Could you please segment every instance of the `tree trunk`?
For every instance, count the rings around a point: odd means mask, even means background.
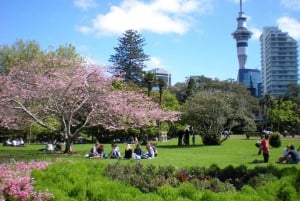
[[[72,150],[73,140],[69,138],[67,139],[65,139],[65,149],[64,153],[71,153],[74,151]]]

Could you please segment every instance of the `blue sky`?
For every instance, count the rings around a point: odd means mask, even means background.
[[[147,63],[148,69],[163,68],[169,71],[172,75],[172,84],[185,81],[187,76],[196,75],[203,75],[207,77],[223,80],[237,77],[238,65],[235,41],[231,34],[237,27],[236,19],[239,11],[239,0],[0,0],[0,45],[12,45],[17,39],[28,40],[35,40],[40,44],[42,49],[56,48],[60,45],[71,44],[76,46],[78,52],[91,61],[103,66],[112,65],[108,62],[109,56],[115,53],[113,48],[118,46],[118,39],[125,30],[132,29],[138,30],[145,38],[146,42],[144,49],[145,53],[149,55],[150,59]],[[300,41],[300,0],[243,0],[243,10],[248,19],[247,24],[249,30],[253,32],[252,38],[249,40],[247,68],[255,68],[260,69],[260,49],[259,38],[262,28],[266,26],[277,26],[282,30],[288,33],[298,41]]]

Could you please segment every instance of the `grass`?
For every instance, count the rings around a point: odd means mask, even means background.
[[[172,165],[178,168],[190,166],[197,166],[208,167],[214,163],[220,167],[245,165],[250,168],[259,165],[267,165],[262,163],[253,163],[253,161],[262,160],[262,155],[258,155],[258,150],[254,145],[256,141],[261,139],[253,137],[251,139],[247,140],[244,135],[232,135],[229,139],[225,141],[219,146],[204,146],[201,142],[201,138],[197,136],[195,146],[179,147],[177,145],[177,139],[172,139],[166,142],[158,142],[157,146],[158,150],[158,157],[151,160],[142,160],[142,163],[147,164],[159,165],[161,166]],[[17,160],[26,160],[24,161],[32,160],[45,161],[66,160],[78,161],[87,160],[97,160],[102,163],[107,164],[116,162],[114,159],[87,159],[83,156],[87,154],[93,145],[91,144],[75,144],[73,150],[77,153],[70,155],[58,152],[48,153],[39,150],[46,146],[42,144],[27,144],[23,147],[14,147],[0,146],[0,162],[8,161],[12,159]],[[270,160],[269,164],[273,164],[276,166],[289,166],[275,163],[282,154],[283,149],[286,145],[291,144],[298,148],[300,145],[300,138],[282,138],[282,144],[280,148],[270,148]],[[105,144],[105,152],[110,152],[110,144]],[[124,155],[125,144],[119,144],[120,149]],[[133,163],[134,161],[121,160],[121,163]],[[146,150],[143,145],[143,150]]]

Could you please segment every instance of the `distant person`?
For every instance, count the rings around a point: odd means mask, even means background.
[[[183,130],[179,130],[178,133],[178,146],[182,146],[183,142],[182,144],[184,133],[184,131]]]
[[[296,164],[300,162],[300,158],[299,154],[293,145],[291,145],[288,152],[285,157],[283,161],[282,162],[290,163],[292,164]]]
[[[288,156],[288,153],[290,149],[290,145],[287,145],[285,149],[284,149],[281,158],[280,156],[277,162],[280,163],[284,163],[282,162],[286,161],[286,157]]]
[[[91,158],[100,158],[100,155],[97,150],[99,148],[100,144],[99,143],[95,143],[95,144],[91,149],[89,153],[86,157]]]
[[[136,148],[135,146],[133,153],[133,158],[136,159],[141,159],[142,157],[143,152],[142,151],[140,144],[136,144]]]
[[[158,155],[158,151],[156,147],[153,143],[150,143],[150,145],[152,148],[154,152],[154,156],[157,157]]]
[[[126,149],[125,147],[124,159],[131,159],[133,155],[133,153],[132,149],[131,144],[127,144]]]
[[[53,141],[49,141],[46,145],[46,149],[44,150],[49,151],[54,151],[54,146],[52,142]]]
[[[270,152],[269,149],[269,135],[265,135],[263,140],[261,142],[260,146],[263,156],[264,162],[267,163],[268,163],[269,159]]]
[[[97,148],[97,153],[99,154],[100,158],[107,158],[108,156],[108,155],[104,150],[104,145],[103,144],[99,144]]]
[[[146,145],[147,151],[145,155],[146,157],[143,158],[151,159],[155,157],[155,153],[153,147],[152,148],[151,144],[147,143],[149,144]]]
[[[112,148],[110,154],[109,153],[110,158],[119,159],[121,158],[120,150],[117,144],[115,143],[114,142],[111,146]]]

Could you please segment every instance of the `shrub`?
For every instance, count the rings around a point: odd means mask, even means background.
[[[277,148],[281,146],[281,144],[280,133],[276,132],[275,132],[271,134],[269,140],[270,145],[273,147]]]
[[[168,201],[172,201],[176,200],[176,199],[178,196],[178,190],[169,185],[165,185],[163,186],[158,190],[157,194],[159,195],[161,195],[159,196],[163,198],[163,200]]]
[[[278,201],[292,201],[297,200],[297,193],[294,187],[289,184],[285,182],[284,183],[283,182],[279,188],[279,190],[276,195]]]
[[[254,188],[256,188],[263,185],[267,184],[268,182],[272,182],[278,180],[278,178],[270,174],[259,174],[259,175],[252,178],[248,181],[248,184]]]
[[[220,145],[221,143],[220,138],[221,140],[221,135],[216,132],[212,132],[210,133],[202,134],[202,141],[204,145]]]

